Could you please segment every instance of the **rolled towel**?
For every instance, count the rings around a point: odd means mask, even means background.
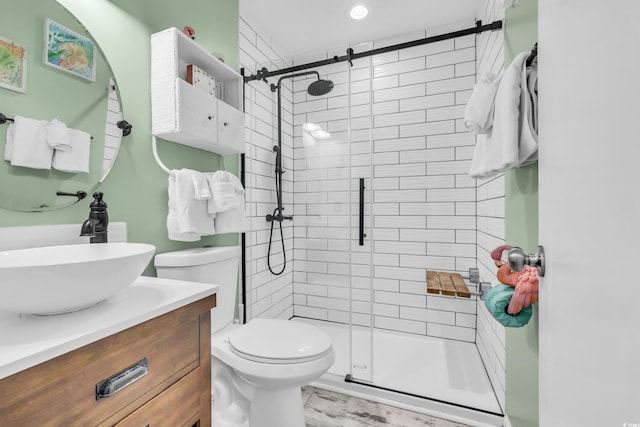
[[[89,133],[80,130],[72,129],[68,129],[72,149],[65,151],[55,150],[53,158],[53,168],[64,172],[75,173],[89,173],[90,167],[90,158],[91,138]]]
[[[66,124],[56,119],[54,119],[46,125],[47,137],[47,144],[52,148],[59,151],[66,151],[71,150],[72,147],[71,140]]]
[[[478,134],[486,134],[493,124],[494,103],[500,79],[495,73],[490,72],[481,77],[480,81],[474,86],[472,94],[467,103],[465,110],[464,121],[465,127]]]
[[[523,327],[528,323],[532,315],[532,306],[525,307],[519,313],[514,315],[508,314],[507,309],[515,290],[514,288],[506,285],[498,284],[493,287],[485,296],[484,303],[491,315],[500,323],[506,327]]]
[[[16,115],[14,118],[13,141],[10,155],[11,165],[38,169],[51,169],[53,153],[53,149],[48,146],[46,139],[46,122]]]

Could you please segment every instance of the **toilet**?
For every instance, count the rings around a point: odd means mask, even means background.
[[[301,398],[301,387],[318,378],[333,364],[335,357],[331,339],[326,333],[308,324],[280,319],[267,319],[255,318],[243,325],[233,323],[235,314],[240,246],[187,249],[156,255],[155,264],[158,277],[215,284],[219,285],[217,296],[217,307],[211,311],[212,396],[212,425],[219,427],[304,427],[305,423]]]

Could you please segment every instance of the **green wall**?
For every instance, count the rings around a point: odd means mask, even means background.
[[[227,64],[236,70],[238,66],[238,0],[185,0],[178,3],[167,0],[58,0],[88,28],[108,58],[116,78],[125,119],[133,125],[133,133],[123,141],[119,156],[107,180],[99,189],[105,193],[111,221],[125,221],[128,226],[128,241],[155,244],[158,253],[194,246],[238,244],[238,234],[205,237],[199,242],[191,243],[175,242],[167,240],[166,218],[167,214],[167,176],[156,164],[151,149],[150,66],[150,34],[172,26],[181,28],[187,24],[196,30],[196,41],[208,50],[223,52]],[[89,197],[72,206],[58,211],[35,213],[21,213],[0,209],[0,226],[15,226],[77,223],[79,227],[88,214],[88,206],[91,201]],[[204,151],[160,140],[158,144],[159,155],[169,168],[189,168],[206,171],[221,169],[221,157]],[[238,156],[229,156],[226,160],[227,169],[234,173],[238,172]],[[7,0],[0,0],[8,11],[12,9]],[[155,271],[150,267],[145,270],[145,275],[153,275]]]
[[[534,316],[525,328],[507,328],[506,339],[506,410],[513,427],[538,427],[538,308],[534,305]],[[505,177],[505,192],[506,196],[505,209],[506,224],[505,239],[510,245],[519,246],[530,253],[537,251],[538,233],[538,171],[537,163],[530,166],[516,169],[508,172]],[[537,22],[537,0],[520,0],[515,8],[507,9],[505,19],[505,64],[509,64],[518,53],[532,48],[538,37]]]

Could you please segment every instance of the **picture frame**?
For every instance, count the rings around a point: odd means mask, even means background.
[[[45,20],[44,43],[44,63],[52,67],[66,72],[93,82],[96,82],[96,51],[97,47],[93,41],[86,37],[79,34],[48,18]]]
[[[0,87],[25,94],[27,90],[27,69],[28,57],[26,47],[0,35]]]

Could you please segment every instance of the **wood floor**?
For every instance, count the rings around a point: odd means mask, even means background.
[[[317,388],[307,386],[303,388],[302,400],[304,404],[306,427],[361,427],[370,426],[379,427],[383,426],[400,427],[415,427],[419,426],[442,427],[469,427],[465,425],[405,410],[358,398]]]

